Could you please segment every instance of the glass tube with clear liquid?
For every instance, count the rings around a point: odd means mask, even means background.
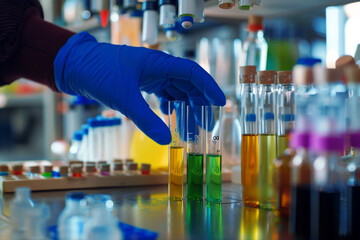
[[[168,109],[169,117],[169,122],[168,122],[171,133],[172,140],[169,146],[169,167],[168,190],[168,195],[171,200],[183,200],[183,182],[184,162],[184,158],[183,151],[184,145],[185,111],[185,106],[184,102],[180,101],[169,101]]]

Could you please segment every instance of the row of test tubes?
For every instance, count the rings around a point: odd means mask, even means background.
[[[222,137],[221,128],[222,108],[218,106],[185,106],[185,103],[181,101],[170,101],[168,106],[169,118],[168,122],[172,138],[169,148],[169,171],[168,192],[170,200],[183,200],[183,189],[184,159],[184,149],[185,141],[187,148],[186,152],[187,160],[187,199],[196,200],[203,200],[203,191],[204,173],[203,169],[205,156],[206,162],[206,200],[212,202],[221,203],[222,179],[222,147],[221,143]]]

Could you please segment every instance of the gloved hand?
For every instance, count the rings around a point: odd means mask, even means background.
[[[171,140],[171,135],[168,127],[150,108],[142,96],[140,91],[145,91],[149,93],[155,93],[160,99],[160,108],[167,115],[167,100],[182,100],[191,105],[225,105],[225,96],[212,77],[197,64],[190,60],[174,57],[159,51],[136,47],[131,47],[124,45],[114,45],[106,43],[98,43],[95,38],[85,32],[72,36],[59,51],[54,62],[54,73],[56,86],[61,91],[68,94],[83,96],[94,99],[113,109],[118,110],[130,119],[149,137],[160,144],[169,144]]]

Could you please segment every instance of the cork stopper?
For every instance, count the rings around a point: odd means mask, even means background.
[[[78,164],[73,164],[71,167],[72,174],[73,173],[82,173],[82,165]]]
[[[71,166],[75,164],[75,165],[80,164],[82,167],[84,163],[83,162],[83,161],[76,160],[72,160],[70,161],[69,162],[69,166]]]
[[[23,171],[23,165],[19,164],[15,165],[14,166],[13,164],[12,169],[13,172],[18,171]]]
[[[142,163],[141,166],[141,171],[150,171],[151,165],[150,164],[146,164]]]
[[[60,165],[59,170],[60,175],[64,175],[68,174],[68,166],[61,166]]]
[[[275,84],[276,82],[276,75],[277,75],[275,71],[258,71],[258,84],[267,84],[267,85],[271,84]]]
[[[263,17],[259,16],[250,15],[248,19],[248,24],[251,25],[262,25],[263,21]]]
[[[256,83],[256,78],[255,78],[257,73],[256,70],[256,66],[241,66],[240,69],[240,83]]]
[[[86,167],[86,171],[87,173],[91,173],[95,172],[96,168],[95,169],[95,165],[87,165]]]
[[[349,55],[345,55],[337,59],[336,64],[336,68],[341,70],[345,68],[347,66],[349,66],[356,65],[355,61],[353,57]]]
[[[138,164],[133,162],[128,162],[127,165],[128,170],[137,170],[138,168]]]
[[[278,80],[278,84],[291,84],[293,82],[292,75],[292,71],[279,71],[277,72]]]
[[[354,65],[353,66],[349,66],[344,69],[344,73],[348,81],[348,82],[355,83],[360,83],[360,70],[358,66]]]
[[[51,173],[53,169],[53,166],[52,166],[47,165],[43,167],[43,172],[46,173]]]
[[[33,174],[40,174],[40,167],[38,166],[31,166],[30,168],[30,172]]]
[[[8,172],[9,171],[9,167],[6,165],[0,165],[0,172]]]
[[[123,163],[123,160],[121,159],[114,159],[114,163]]]
[[[125,163],[126,161],[126,164],[132,162],[134,162],[134,160],[129,158],[130,159],[126,159]]]
[[[87,162],[86,163],[87,167],[88,165],[93,166],[97,165],[96,164],[96,162],[91,161]]]
[[[324,68],[323,66],[319,65],[314,67],[314,75],[315,83],[318,84],[322,84],[333,83],[340,80],[340,70],[338,69],[332,69]]]
[[[309,85],[314,83],[314,76],[312,68],[306,66],[300,65],[296,65],[293,70],[293,80],[295,85],[298,86]]]
[[[115,163],[114,166],[114,170],[117,171],[122,171],[123,169],[123,163]]]
[[[101,166],[101,170],[99,171],[104,172],[110,172],[110,164],[102,164]]]

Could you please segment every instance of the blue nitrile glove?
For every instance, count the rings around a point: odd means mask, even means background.
[[[168,144],[171,140],[171,135],[167,126],[150,108],[142,96],[140,91],[145,91],[149,93],[155,93],[160,99],[162,111],[167,114],[167,100],[183,100],[191,105],[225,105],[225,96],[211,76],[193,61],[171,56],[160,51],[137,47],[131,47],[124,45],[114,45],[106,43],[98,43],[95,38],[85,32],[72,36],[59,51],[54,62],[54,73],[56,85],[59,90],[68,94],[83,96],[94,99],[113,109],[118,110],[130,119],[148,136],[160,144]]]

